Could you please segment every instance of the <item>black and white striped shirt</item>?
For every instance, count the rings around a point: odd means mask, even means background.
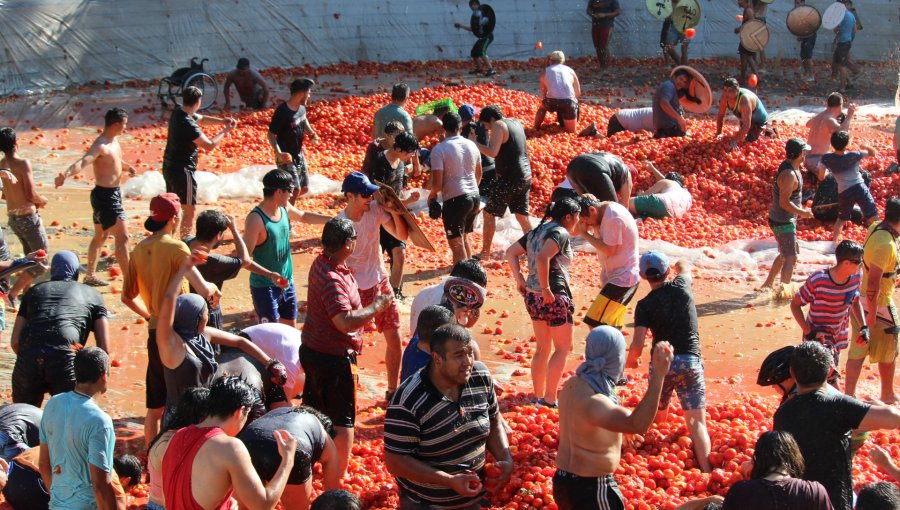
[[[476,361],[467,382],[461,388],[459,402],[454,402],[437,390],[429,378],[430,363],[402,383],[386,412],[384,432],[385,452],[410,456],[446,473],[456,474],[468,471],[479,473],[484,466],[487,439],[491,428],[491,420],[496,418],[499,411],[490,371],[481,363]],[[438,509],[467,508],[482,499],[483,493],[471,499],[460,495],[452,489],[437,485],[421,483],[397,477],[401,493]]]

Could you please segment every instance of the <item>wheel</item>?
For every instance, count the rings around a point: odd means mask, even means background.
[[[172,92],[173,85],[166,77],[160,80],[158,88],[157,95],[164,109],[168,106],[167,99],[174,101],[174,97]]]
[[[199,88],[203,94],[201,100],[200,110],[204,110],[212,106],[215,102],[217,98],[218,88],[217,83],[213,77],[205,73],[195,73],[187,78],[184,83],[184,87],[193,86]]]

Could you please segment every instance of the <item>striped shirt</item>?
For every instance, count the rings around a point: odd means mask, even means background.
[[[827,268],[811,275],[796,294],[802,305],[810,305],[809,311],[807,315],[807,322],[813,332],[820,332],[826,334],[826,342],[838,349],[846,349],[849,344],[849,325],[850,307],[859,296],[861,277],[859,273],[853,275],[842,285],[833,281]]]
[[[322,254],[315,259],[309,270],[308,305],[307,316],[301,336],[302,344],[320,353],[341,356],[345,355],[349,349],[359,353],[362,346],[362,336],[360,331],[347,334],[338,330],[332,321],[333,317],[340,313],[360,309],[361,303],[357,283],[350,269],[345,264],[337,265]]]
[[[468,380],[461,388],[459,402],[454,402],[441,393],[432,383],[429,376],[431,364],[415,373],[402,383],[386,412],[384,431],[385,452],[410,456],[448,474],[456,474],[468,471],[479,473],[485,464],[486,443],[491,429],[491,421],[496,419],[499,410],[490,373],[482,362],[475,362]],[[436,509],[449,509],[466,508],[483,499],[483,493],[471,498],[460,495],[450,488],[396,477],[402,494]]]

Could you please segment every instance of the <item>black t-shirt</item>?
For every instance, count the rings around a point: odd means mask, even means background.
[[[729,489],[721,510],[831,510],[832,506],[825,489],[820,483],[794,478],[785,478],[779,480],[771,481],[763,479],[743,480],[736,483]]]
[[[307,123],[307,116],[306,107],[302,105],[295,111],[290,108],[287,102],[283,102],[276,109],[272,117],[268,130],[271,133],[275,134],[278,146],[282,152],[290,153],[296,161],[302,151],[302,144],[306,129]]]
[[[489,140],[487,129],[481,124],[477,122],[471,121],[462,125],[461,136],[468,139],[471,130],[474,128],[477,142],[483,145],[487,145]],[[494,158],[481,154],[482,171],[485,172],[494,170],[495,165]]]
[[[10,404],[0,407],[0,430],[8,435],[11,443],[23,443],[31,447],[38,446],[40,442],[39,435],[40,423],[43,411],[39,408],[28,404],[17,403],[15,404]],[[0,445],[0,450],[2,450],[3,445]]]
[[[381,151],[375,158],[368,175],[371,181],[378,181],[389,186],[399,195],[400,195],[404,187],[404,181],[406,166],[402,161],[398,160],[398,168],[392,167],[386,156],[385,151]]]
[[[297,485],[305,483],[312,476],[312,468],[322,455],[326,442],[324,429],[318,419],[313,414],[297,411],[291,407],[273,409],[248,425],[238,436],[247,448],[256,472],[264,482],[271,480],[281,463],[281,457],[273,434],[275,430],[286,429],[297,441],[294,466],[288,478],[288,484]]]
[[[616,11],[620,9],[618,0],[589,0],[588,5],[591,14],[608,14]],[[592,24],[596,26],[609,27],[614,25],[615,18],[592,18]]]
[[[85,344],[89,333],[93,331],[95,320],[107,316],[107,311],[102,297],[98,291],[86,285],[72,281],[46,281],[32,287],[23,296],[18,315],[27,321],[21,337],[21,348],[44,346],[66,348],[74,344]]]
[[[194,116],[189,115],[183,108],[177,108],[172,114],[169,121],[167,142],[163,159],[163,172],[185,170],[196,171],[197,164],[198,148],[194,141],[202,135],[201,131]]]
[[[627,181],[630,174],[630,170],[619,157],[605,152],[597,152],[595,153],[583,153],[571,160],[566,169],[566,176],[576,189],[581,188],[585,193],[589,193],[601,200],[616,200],[616,194]]]
[[[475,36],[481,38],[490,36],[495,28],[496,22],[496,18],[493,8],[486,4],[481,4],[477,10],[473,12],[470,21],[470,28]],[[484,22],[482,24],[482,18],[484,18]]]
[[[797,442],[806,464],[804,479],[819,482],[825,487],[835,510],[852,510],[852,457],[850,447],[851,432],[858,427],[871,406],[856,399],[842,394],[827,394],[821,389],[811,393],[799,394],[781,405],[774,414],[774,429],[790,432]]]
[[[691,290],[691,281],[683,275],[678,275],[671,281],[666,282],[660,287],[651,291],[642,299],[638,303],[635,309],[635,326],[649,328],[653,334],[653,343],[667,341],[672,344],[675,354],[693,354],[697,356],[701,356],[697,314]]]
[[[241,259],[220,254],[210,253],[205,263],[196,267],[206,281],[214,284],[221,290],[223,290],[224,282],[237,277],[243,264]],[[195,240],[195,237],[190,236],[183,239],[184,243],[190,247],[191,243]],[[191,292],[196,293],[197,292],[191,285]]]

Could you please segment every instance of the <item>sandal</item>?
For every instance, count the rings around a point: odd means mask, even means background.
[[[93,275],[85,277],[83,284],[94,287],[98,287],[105,286],[109,285],[109,282],[100,279]]]

